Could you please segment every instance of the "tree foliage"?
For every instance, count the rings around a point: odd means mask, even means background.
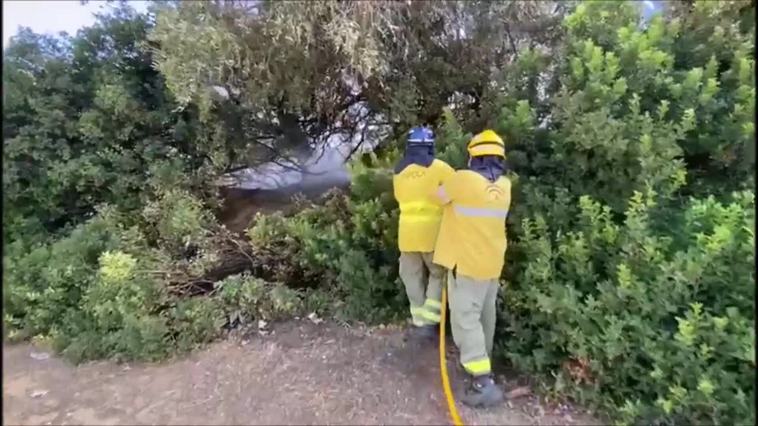
[[[93,213],[96,205],[106,203],[137,210],[149,191],[149,182],[165,177],[164,170],[169,166],[182,174],[183,184],[190,185],[213,170],[213,162],[206,160],[210,153],[199,148],[198,142],[213,138],[197,124],[196,114],[177,111],[172,95],[166,90],[161,76],[152,66],[151,54],[144,45],[151,24],[148,16],[138,14],[128,8],[119,8],[109,15],[102,15],[95,26],[81,30],[77,36],[58,39],[37,35],[26,29],[18,34],[4,53],[3,85],[9,88],[3,107],[7,118],[4,122],[4,203],[5,243],[15,226],[35,225],[52,232],[69,223],[77,223]]]
[[[150,37],[160,45],[156,53],[156,64],[166,77],[169,86],[182,102],[196,101],[207,112],[214,111],[225,120],[223,125],[237,150],[227,160],[230,167],[264,161],[281,161],[292,167],[300,159],[333,134],[355,134],[359,120],[393,124],[397,130],[418,121],[436,122],[441,108],[456,98],[474,113],[478,110],[492,71],[516,56],[516,43],[521,43],[526,34],[537,33],[530,42],[550,46],[564,6],[548,2],[495,4],[488,2],[406,2],[388,1],[261,2],[252,7],[226,2],[181,2],[158,11],[156,28]],[[363,105],[368,110],[356,112],[356,105]],[[530,28],[517,23],[533,23]]]

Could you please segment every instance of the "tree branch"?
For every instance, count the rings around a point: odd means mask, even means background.
[[[518,60],[519,57],[515,42],[512,35],[510,31],[510,26],[508,22],[504,22],[504,26],[507,37],[509,41],[514,54],[515,59]]]
[[[515,25],[511,27],[511,30],[518,33],[525,33],[527,34],[539,32],[543,32],[549,28],[559,24],[562,20],[562,16],[554,16],[537,21],[528,23],[520,23]]]

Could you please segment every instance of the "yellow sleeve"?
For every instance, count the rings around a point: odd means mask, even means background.
[[[439,169],[438,174],[440,184],[446,180],[454,174],[455,174],[455,170],[445,162],[440,160],[435,160],[439,162]]]
[[[505,206],[506,210],[510,211],[511,197],[511,184],[510,179],[505,178],[507,185],[505,191]]]
[[[440,205],[445,205],[451,202],[456,199],[459,189],[460,185],[459,180],[460,182],[459,175],[454,172],[445,179],[441,181],[441,184],[436,191],[435,198]]]
[[[441,185],[455,174],[455,170],[445,162],[441,160],[435,159],[434,164],[434,168],[436,183],[435,188],[431,191],[430,198],[437,204],[444,205],[450,202],[450,199],[445,195],[445,191]]]

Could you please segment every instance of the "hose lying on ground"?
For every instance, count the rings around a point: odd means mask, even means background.
[[[446,357],[445,331],[447,304],[447,295],[446,286],[443,285],[441,301],[441,309],[439,333],[439,349],[440,369],[443,389],[446,399],[449,413],[454,426],[463,426],[463,424],[457,410],[451,389],[447,370]]]

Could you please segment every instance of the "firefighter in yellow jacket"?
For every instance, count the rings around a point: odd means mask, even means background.
[[[442,183],[437,192],[437,199],[444,207],[442,220],[433,258],[434,263],[447,268],[451,327],[453,338],[460,351],[460,361],[466,372],[473,376],[471,386],[461,400],[467,405],[477,407],[496,405],[503,400],[503,391],[494,383],[491,367],[491,360],[496,318],[496,302],[501,272],[504,264],[504,255],[507,247],[505,222],[511,199],[511,181],[503,176],[505,155],[504,141],[492,130],[486,130],[472,138],[468,145],[469,163],[467,170],[460,170]]]
[[[400,253],[399,266],[399,275],[404,284],[410,304],[410,310],[413,326],[411,335],[420,338],[434,338],[440,317],[442,283],[446,272],[444,268],[433,263],[432,258],[441,219],[442,209],[432,197],[437,187],[455,171],[447,164],[434,158],[434,135],[430,129],[423,127],[415,127],[409,132],[404,155],[395,168],[393,179],[394,194],[400,209],[398,240]]]

